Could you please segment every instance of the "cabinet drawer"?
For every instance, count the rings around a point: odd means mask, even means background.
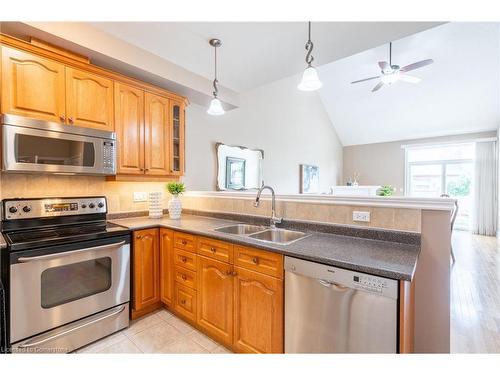
[[[183,267],[196,272],[196,254],[176,248],[174,250],[174,265]]]
[[[194,323],[196,320],[197,292],[190,288],[184,286],[176,282],[175,289],[175,311],[179,314],[188,320]]]
[[[233,263],[233,245],[229,243],[203,237],[199,237],[197,245],[197,253],[204,256],[225,262],[229,263]]]
[[[196,272],[194,272],[183,267],[177,266],[175,268],[175,275],[174,277],[176,282],[180,284],[196,290],[196,284],[197,286],[196,279]]]
[[[235,245],[234,248],[234,264],[241,267],[268,275],[280,278],[283,278],[283,256],[280,254],[269,252],[248,247]]]
[[[174,232],[174,247],[188,251],[195,252],[196,252],[196,240],[195,236],[188,234],[180,232]]]

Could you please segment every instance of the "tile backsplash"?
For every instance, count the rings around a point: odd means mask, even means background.
[[[144,211],[148,209],[148,202],[133,202],[133,192],[143,192],[162,191],[164,195],[163,207],[166,208],[169,196],[165,189],[166,182],[122,182],[106,181],[104,177],[80,176],[68,176],[17,174],[11,174],[1,173],[0,193],[2,198],[28,197],[44,197],[105,195],[108,200],[108,213],[118,213],[136,211]],[[350,225],[417,232],[421,231],[421,210],[417,209],[359,206],[316,202],[301,202],[294,200],[282,200],[278,199],[276,203],[277,215],[290,219]],[[254,207],[254,198],[193,196],[188,194],[182,197],[183,207],[189,209],[201,211],[237,213],[242,214],[269,216],[271,211],[270,200],[263,198],[259,207]],[[370,212],[370,223],[353,222],[352,215],[353,210]]]

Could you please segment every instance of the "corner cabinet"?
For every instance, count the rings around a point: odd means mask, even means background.
[[[93,65],[56,48],[45,48],[38,44],[32,44],[0,33],[0,51],[1,55],[0,78],[0,104],[1,114],[9,114],[58,123],[108,131],[115,131],[117,135],[117,176],[108,176],[108,180],[133,180],[137,181],[158,180],[176,180],[185,173],[185,107],[188,99],[152,85]]]

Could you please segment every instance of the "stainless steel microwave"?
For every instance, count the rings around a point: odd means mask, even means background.
[[[116,133],[111,132],[31,119],[12,115],[2,115],[2,134],[3,156],[2,170],[9,172],[33,172],[37,173],[99,175],[114,175],[116,171]]]

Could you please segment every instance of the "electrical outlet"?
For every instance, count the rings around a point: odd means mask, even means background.
[[[370,222],[370,212],[362,211],[353,211],[352,221],[365,222]]]
[[[133,201],[136,202],[146,202],[147,200],[147,192],[134,192],[133,195]]]

